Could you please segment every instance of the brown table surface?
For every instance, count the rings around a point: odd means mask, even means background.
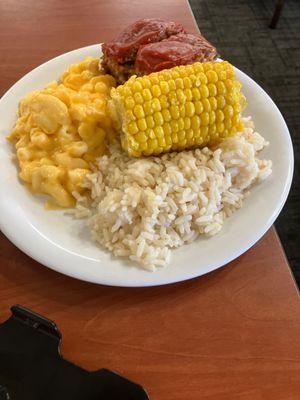
[[[78,281],[45,268],[25,255],[0,234],[0,322],[9,317],[9,306],[19,303],[47,316],[57,322],[63,333],[62,352],[64,356],[88,369],[110,368],[144,385],[153,399],[159,400],[242,399],[296,400],[300,398],[300,311],[298,294],[283,251],[275,231],[272,227],[269,232],[248,252],[225,267],[206,276],[183,283],[163,287],[130,289],[99,286]],[[48,59],[67,51],[114,37],[124,25],[141,17],[163,17],[181,21],[191,32],[197,29],[187,1],[181,0],[121,1],[1,0],[0,5],[0,96],[25,73]]]

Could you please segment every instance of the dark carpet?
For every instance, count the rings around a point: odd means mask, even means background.
[[[225,58],[244,71],[263,87],[275,102],[281,111],[290,130],[294,147],[295,159],[295,169],[292,187],[288,200],[275,225],[278,232],[296,280],[300,288],[300,155],[300,0],[286,0],[276,29],[271,30],[268,26],[274,11],[276,0],[189,0],[199,27],[203,34],[216,45],[221,56]]]

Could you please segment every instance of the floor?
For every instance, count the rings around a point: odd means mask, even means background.
[[[199,27],[203,34],[216,45],[221,56],[225,58],[244,71],[262,86],[273,99],[283,114],[289,127],[293,142],[296,162],[292,189],[286,204],[275,224],[288,258],[291,267],[299,287],[300,287],[300,150],[300,0],[286,0],[276,29],[271,30],[268,26],[275,7],[275,0],[189,0]]]

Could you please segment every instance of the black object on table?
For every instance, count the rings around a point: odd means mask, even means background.
[[[55,323],[21,306],[15,306],[11,308],[12,316],[6,321],[0,325],[0,400],[107,400],[149,400],[145,390],[139,385],[107,369],[103,369],[93,372],[89,372],[69,362],[61,357],[59,350],[61,335]]]

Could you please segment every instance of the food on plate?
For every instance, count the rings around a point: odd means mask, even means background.
[[[51,195],[47,206],[76,207],[69,212],[79,218],[86,218],[92,238],[115,255],[127,258],[143,268],[152,270],[170,263],[171,250],[192,242],[200,235],[213,236],[221,230],[225,219],[242,206],[250,188],[271,175],[272,162],[259,158],[259,152],[268,144],[260,134],[255,131],[251,117],[245,118],[241,114],[246,106],[246,100],[241,91],[241,83],[236,79],[234,68],[228,61],[216,61],[217,51],[203,36],[187,33],[181,24],[157,19],[138,20],[122,32],[117,39],[103,45],[103,56],[101,60],[90,57],[83,61],[72,65],[63,73],[59,82],[52,82],[44,89],[30,93],[21,100],[17,123],[8,138],[16,143],[21,178],[34,193]],[[116,81],[123,84],[116,87]]]
[[[171,250],[192,242],[200,235],[213,236],[221,230],[225,218],[241,207],[250,187],[266,178],[271,172],[271,162],[258,159],[258,153],[267,143],[254,129],[252,121],[248,118],[243,120],[245,127],[242,132],[227,138],[211,149],[205,148],[164,154],[160,157],[134,158],[127,155],[123,152],[118,141],[112,145],[110,153],[99,158],[97,162],[97,169],[86,177],[85,185],[89,189],[84,196],[78,196],[77,217],[88,217],[88,223],[93,239],[117,255],[128,258],[142,267],[152,270],[170,263]]]
[[[214,60],[217,55],[216,48],[211,44],[200,34],[188,34],[181,24],[170,21],[166,21],[159,19],[142,19],[127,27],[114,41],[102,44],[103,54],[101,66],[109,73],[113,75],[119,83],[123,83],[131,76],[135,74],[139,76],[179,65],[190,64],[197,61],[201,62]]]
[[[244,96],[240,93],[241,85],[235,78],[233,66],[226,61],[220,62],[195,63],[187,66],[179,66],[141,77],[132,77],[125,84],[113,89],[111,93],[120,127],[122,147],[129,155],[138,157],[142,156],[157,155],[164,152],[174,151],[215,144],[225,138],[233,135],[243,128],[240,114],[245,102]]]
[[[114,135],[112,125],[106,109],[111,87],[115,85],[114,77],[99,72],[97,59],[90,57],[80,63],[72,65],[62,74],[60,82],[52,82],[44,89],[30,93],[22,99],[19,109],[19,116],[15,126],[8,139],[16,142],[17,155],[20,167],[20,178],[27,183],[30,189],[35,193],[46,194],[52,196],[47,206],[71,207],[75,205],[75,200],[72,194],[73,191],[81,192],[84,178],[90,169],[89,163],[105,152],[105,137]]]
[[[158,71],[180,65],[186,65],[195,62],[204,62],[214,60],[217,55],[217,50],[201,35],[180,33],[162,41],[140,46],[136,57],[135,66],[138,75],[142,75]]]

